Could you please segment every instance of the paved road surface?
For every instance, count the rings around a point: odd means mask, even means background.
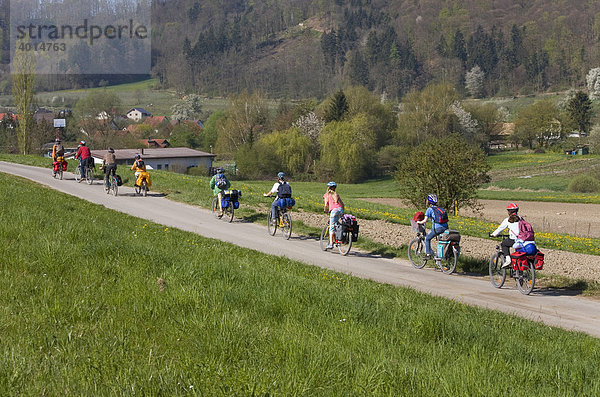
[[[368,279],[408,287],[434,295],[448,298],[471,305],[505,312],[550,325],[583,332],[600,338],[600,301],[565,295],[561,292],[542,290],[536,290],[529,296],[524,296],[516,290],[512,279],[507,279],[506,286],[500,290],[493,288],[488,279],[454,275],[448,276],[432,269],[414,269],[408,261],[385,259],[351,251],[346,258],[336,253],[322,252],[317,240],[294,235],[288,242],[279,235],[272,237],[268,235],[264,226],[234,220],[231,224],[215,219],[209,210],[171,201],[157,194],[146,197],[134,197],[132,188],[120,187],[118,198],[104,194],[102,184],[97,181],[91,187],[84,182],[76,184],[71,173],[65,173],[65,180],[52,179],[51,170],[9,163],[0,162],[0,172],[14,174],[37,182],[63,192],[104,206],[108,208],[162,224],[271,254],[283,256],[310,264]]]

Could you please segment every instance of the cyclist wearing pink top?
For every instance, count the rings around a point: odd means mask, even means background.
[[[333,239],[335,231],[335,224],[340,218],[344,212],[344,205],[339,195],[336,191],[337,184],[332,181],[327,184],[327,192],[323,195],[324,201],[324,213],[329,211],[330,215],[329,228],[329,244],[326,249],[333,249]]]

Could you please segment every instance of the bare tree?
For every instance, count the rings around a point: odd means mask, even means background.
[[[31,134],[34,123],[34,73],[36,62],[34,53],[31,51],[25,51],[18,49],[25,47],[18,45],[26,42],[22,40],[16,45],[12,68],[12,91],[14,98],[16,108],[19,116],[18,121],[17,132],[19,151],[23,154],[29,153],[31,149]]]

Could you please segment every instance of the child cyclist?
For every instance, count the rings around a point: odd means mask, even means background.
[[[436,236],[442,233],[448,229],[448,218],[445,210],[437,206],[438,200],[437,195],[433,194],[429,194],[427,197],[426,202],[429,206],[426,211],[424,219],[416,222],[419,224],[425,224],[430,218],[432,222],[432,228],[425,238],[426,259],[431,259],[433,256],[433,252],[431,246],[431,240]]]
[[[344,212],[344,205],[339,195],[336,191],[337,184],[332,181],[327,184],[327,190],[323,197],[324,201],[324,212],[329,212],[330,216],[329,227],[329,243],[325,249],[333,249],[333,241],[335,230],[335,223],[339,221]]]

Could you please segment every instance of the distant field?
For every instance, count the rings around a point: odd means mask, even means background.
[[[0,293],[0,390],[9,395],[97,395],[120,394],[165,395],[193,394],[210,395],[534,395],[596,395],[600,394],[599,339],[542,325],[516,317],[472,307],[408,290],[368,281],[241,248],[118,213],[16,178],[0,174],[0,234],[1,238]],[[511,381],[505,381],[508,367]]]
[[[91,92],[105,90],[117,93],[122,103],[122,107],[124,112],[133,107],[141,107],[147,110],[154,115],[171,115],[171,108],[180,98],[174,90],[158,90],[154,89],[156,83],[154,79],[149,79],[143,81],[132,83],[111,86],[72,90],[66,90],[51,92],[42,92],[37,94],[36,97],[40,106],[55,108],[73,107],[76,100],[81,98],[87,95]],[[227,98],[207,98],[202,99],[203,111],[208,112],[212,112],[225,109],[227,105]],[[0,95],[0,103],[6,105],[13,102],[12,96]],[[278,103],[277,101],[268,101],[269,108],[275,109]]]

